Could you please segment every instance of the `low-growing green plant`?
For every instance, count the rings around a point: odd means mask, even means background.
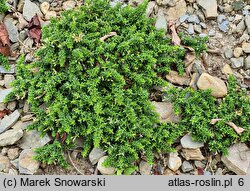
[[[198,35],[192,36],[185,35],[182,33],[180,33],[178,34],[181,40],[183,45],[192,47],[195,51],[197,56],[198,56],[202,55],[200,54],[207,50],[207,48],[206,44],[208,40],[208,36],[202,37],[196,36]]]
[[[4,13],[9,9],[7,5],[6,0],[0,0],[0,14],[3,13]]]
[[[120,174],[124,169],[127,174],[134,168],[134,163],[142,155],[147,157],[148,162],[153,163],[153,151],[172,151],[171,145],[177,137],[171,135],[167,125],[159,124],[159,116],[155,113],[149,98],[150,89],[154,86],[163,86],[166,82],[160,77],[169,71],[171,67],[176,68],[183,72],[183,61],[185,53],[183,48],[171,45],[170,39],[164,38],[164,31],[155,29],[154,20],[145,17],[146,2],[136,8],[128,6],[122,8],[120,4],[113,8],[109,5],[108,1],[100,0],[86,1],[84,6],[78,9],[64,12],[59,20],[52,19],[51,24],[43,29],[43,40],[44,46],[38,49],[36,61],[28,65],[24,61],[24,56],[20,59],[16,69],[17,79],[13,84],[14,90],[9,97],[26,98],[36,116],[36,121],[28,128],[37,130],[46,133],[50,133],[56,142],[37,150],[37,159],[50,164],[54,161],[66,166],[63,157],[63,150],[74,146],[76,139],[80,137],[84,138],[82,155],[86,156],[92,147],[101,147],[109,156],[105,163],[116,168]],[[104,41],[100,38],[110,33],[115,31],[117,35],[108,38]],[[63,136],[67,135],[65,141],[58,142],[57,135]]]
[[[172,88],[166,92],[166,99],[170,99],[174,104],[175,112],[181,115],[181,119],[177,127],[180,128],[185,132],[191,133],[194,140],[206,142],[211,152],[220,151],[227,155],[227,149],[230,145],[239,141],[244,142],[249,141],[250,137],[250,97],[246,93],[246,91],[240,90],[237,91],[237,82],[235,77],[230,76],[228,85],[229,89],[228,94],[219,104],[216,99],[211,95],[211,91],[204,91],[200,90],[196,91],[191,88],[180,89]],[[227,124],[229,121],[246,130],[241,135],[237,134],[234,129]],[[212,119],[222,119],[213,125],[210,123]]]
[[[216,101],[208,92],[196,91],[189,89],[180,90],[174,89],[169,90],[168,95],[174,103],[176,111],[181,111],[182,119],[178,124],[168,123],[162,124],[150,101],[150,90],[155,86],[165,86],[167,82],[160,78],[173,68],[177,68],[181,74],[184,70],[183,61],[185,54],[185,50],[178,46],[171,45],[171,40],[164,37],[164,31],[155,29],[154,24],[155,20],[145,17],[146,2],[135,8],[129,6],[123,7],[119,4],[112,9],[107,0],[88,0],[81,8],[64,12],[59,20],[52,19],[51,24],[43,29],[43,45],[36,54],[36,60],[30,64],[26,64],[23,55],[19,60],[16,67],[16,79],[13,84],[14,88],[13,92],[8,95],[8,101],[14,97],[18,99],[27,99],[32,111],[36,115],[36,119],[29,129],[36,129],[44,134],[49,133],[53,139],[53,143],[40,148],[36,150],[37,154],[36,159],[48,164],[57,163],[65,167],[67,164],[64,158],[64,151],[74,147],[78,138],[84,138],[82,155],[86,156],[93,147],[99,147],[106,151],[108,155],[105,165],[115,167],[118,173],[130,174],[136,169],[135,162],[143,155],[152,165],[154,157],[154,152],[165,152],[174,150],[172,146],[176,139],[190,131],[197,140],[207,141],[211,149],[215,148],[224,151],[229,144],[228,140],[236,141],[240,138],[243,141],[249,138],[247,123],[249,118],[249,100],[245,99],[243,94],[233,93],[234,87],[230,88],[229,94],[218,107]],[[200,53],[205,50],[205,41],[195,37],[194,41],[188,39],[185,43]],[[234,131],[226,126],[224,121],[230,119],[247,130],[242,136],[238,136]],[[229,112],[235,111],[242,103],[245,109],[239,111],[246,111],[245,117],[237,116]],[[209,120],[215,117],[224,119],[213,126],[209,125]],[[231,104],[232,100],[237,107],[227,108],[222,105]],[[102,37],[112,32],[115,34],[102,41]],[[242,120],[239,124],[236,120]],[[211,137],[215,137],[214,143]]]
[[[11,66],[10,66],[8,58],[0,53],[0,63],[6,70],[10,70],[11,68]]]

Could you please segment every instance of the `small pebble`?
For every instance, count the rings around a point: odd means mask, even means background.
[[[194,33],[194,28],[193,24],[190,23],[188,27],[188,33],[191,35],[195,34]]]
[[[182,23],[186,21],[189,17],[190,16],[186,14],[182,16],[179,18],[180,23]]]
[[[244,16],[249,15],[249,11],[246,9],[245,8],[242,12],[242,13]]]
[[[209,29],[208,35],[212,37],[215,36],[216,32],[214,28],[210,30]]]

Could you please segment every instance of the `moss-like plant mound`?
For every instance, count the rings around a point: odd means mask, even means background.
[[[176,136],[170,135],[167,126],[159,124],[159,118],[154,111],[149,99],[149,91],[154,86],[164,85],[161,75],[169,71],[171,67],[176,67],[183,73],[183,65],[184,49],[171,45],[170,39],[164,37],[164,30],[157,31],[154,26],[154,20],[145,17],[145,11],[147,4],[145,3],[136,8],[128,6],[123,8],[119,5],[111,9],[108,1],[100,0],[86,2],[84,6],[76,10],[64,12],[59,20],[51,20],[51,24],[43,29],[43,40],[44,44],[37,53],[37,60],[31,64],[25,65],[23,57],[19,62],[17,69],[17,79],[14,83],[15,89],[12,94],[22,98],[26,97],[31,106],[31,110],[35,113],[37,119],[30,129],[35,129],[44,133],[49,132],[55,140],[53,144],[38,149],[38,159],[49,164],[57,162],[65,165],[62,151],[73,146],[76,139],[80,137],[84,138],[82,155],[86,156],[92,147],[100,147],[106,151],[109,156],[107,164],[115,167],[119,170],[123,170],[133,166],[133,164],[142,154],[146,156],[149,162],[153,162],[153,151],[168,151]],[[117,34],[102,41],[101,38],[113,31]]]
[[[184,70],[183,63],[185,52],[183,48],[171,45],[171,40],[165,37],[163,30],[156,30],[154,26],[154,20],[145,17],[145,11],[147,6],[146,2],[135,8],[129,6],[123,7],[119,5],[113,8],[104,0],[88,0],[80,9],[64,12],[59,20],[51,20],[51,24],[43,29],[43,45],[36,54],[36,61],[27,65],[22,56],[17,65],[17,80],[13,83],[14,89],[9,98],[27,99],[36,117],[35,122],[28,128],[37,130],[43,133],[49,133],[53,139],[52,143],[41,148],[37,149],[37,159],[48,164],[56,163],[67,166],[64,156],[64,151],[75,146],[77,138],[83,138],[83,156],[86,156],[93,147],[99,147],[106,151],[109,157],[105,160],[106,165],[115,167],[120,172],[128,173],[135,169],[135,163],[141,156],[145,157],[149,163],[153,163],[153,153],[173,150],[172,145],[176,139],[191,131],[196,140],[208,142],[211,150],[225,151],[230,144],[238,140],[245,141],[249,140],[249,123],[250,111],[249,100],[244,93],[237,94],[234,80],[230,82],[230,93],[220,104],[207,92],[188,89],[181,90],[170,89],[167,96],[175,103],[176,112],[180,111],[182,120],[177,124],[161,124],[150,101],[150,91],[155,86],[166,86],[165,82],[162,77],[171,69],[176,69],[182,74]],[[181,37],[184,44],[194,47],[198,56],[206,48],[204,44],[207,39],[189,38]],[[241,136],[236,134],[226,123],[230,121],[234,122],[247,130]],[[210,124],[211,119],[218,117],[223,119],[214,125]]]

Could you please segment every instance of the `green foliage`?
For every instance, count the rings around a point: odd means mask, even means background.
[[[3,13],[4,13],[9,9],[6,3],[6,0],[0,0],[0,14]]]
[[[237,85],[235,78],[231,76],[229,79],[229,91],[227,96],[219,103],[217,103],[216,99],[212,96],[210,91],[202,91],[200,90],[196,91],[190,88],[182,89],[177,89],[173,88],[169,89],[166,93],[167,94],[166,99],[170,99],[173,101],[175,110],[176,113],[181,114],[181,120],[178,124],[179,128],[184,132],[190,132],[195,141],[199,141],[206,142],[208,145],[211,151],[222,151],[225,155],[227,152],[227,148],[232,144],[238,141],[245,142],[249,140],[250,136],[250,99],[247,95],[245,91],[241,90],[237,91],[236,85]],[[226,124],[228,122],[233,122],[238,126],[244,128],[246,131],[239,135],[235,132],[233,128]],[[210,125],[210,120],[218,118],[223,119],[214,125]]]
[[[115,167],[120,172],[131,173],[134,168],[134,163],[142,154],[147,157],[148,163],[153,163],[153,151],[172,151],[171,145],[180,134],[170,134],[170,125],[159,124],[159,117],[154,111],[149,99],[149,91],[154,86],[162,86],[166,83],[160,76],[165,74],[173,67],[177,65],[180,72],[184,70],[182,61],[185,53],[183,49],[177,46],[172,46],[170,39],[164,38],[164,31],[155,29],[153,20],[145,17],[145,11],[147,4],[145,3],[136,8],[128,6],[124,8],[118,5],[112,9],[107,1],[97,0],[95,1],[86,1],[84,6],[76,10],[65,11],[59,20],[52,19],[51,24],[43,29],[43,39],[44,45],[37,53],[36,61],[28,65],[24,63],[24,56],[20,59],[17,65],[17,75],[16,80],[13,84],[15,90],[7,97],[27,98],[37,119],[29,128],[38,130],[43,133],[50,133],[55,140],[58,134],[67,134],[66,140],[62,142],[55,141],[52,145],[48,145],[37,150],[38,155],[36,158],[44,162],[50,163],[54,161],[64,165],[62,150],[74,146],[76,139],[80,137],[84,138],[82,155],[86,156],[92,147],[101,147],[109,156],[104,164]],[[110,32],[117,32],[116,36],[110,37],[103,42],[99,39]],[[34,70],[39,67],[39,71]]]
[[[8,71],[11,69],[8,58],[1,54],[0,55],[0,64]]]
[[[195,140],[207,142],[212,151],[218,150],[225,152],[229,145],[238,140],[244,141],[249,140],[249,100],[243,92],[236,92],[236,82],[230,77],[230,84],[229,93],[219,105],[208,91],[195,91],[189,88],[181,90],[175,89],[170,89],[167,94],[174,103],[176,112],[182,115],[182,120],[177,124],[160,124],[158,115],[154,112],[153,107],[149,99],[152,86],[165,86],[166,82],[160,77],[166,74],[171,68],[177,68],[181,74],[184,70],[183,63],[185,52],[183,48],[171,45],[171,40],[164,37],[164,31],[155,29],[153,20],[145,17],[146,2],[134,9],[129,6],[122,8],[119,4],[112,9],[107,1],[101,0],[92,1],[88,0],[81,8],[64,12],[59,20],[52,19],[51,24],[43,29],[43,45],[36,54],[36,60],[30,64],[25,64],[24,55],[19,60],[16,67],[16,79],[13,83],[14,91],[7,96],[8,101],[14,97],[20,99],[27,99],[32,111],[36,116],[36,121],[28,128],[38,130],[44,134],[49,133],[55,141],[51,144],[37,149],[36,159],[48,164],[57,163],[65,167],[67,164],[64,158],[64,151],[74,147],[78,138],[84,138],[82,155],[86,156],[93,147],[99,147],[106,151],[109,157],[104,163],[117,169],[117,174],[130,174],[136,170],[135,163],[142,155],[146,157],[148,162],[153,164],[154,152],[166,152],[173,151],[172,145],[175,140],[187,132],[191,132]],[[185,45],[193,47],[198,54],[207,49],[205,45],[206,39],[186,37],[181,37]],[[231,121],[247,130],[240,137],[225,122]],[[111,32],[118,33],[102,42],[100,38]],[[222,118],[223,120],[213,125],[208,124],[212,118]]]
[[[183,33],[179,33],[179,35],[181,39],[183,45],[192,47],[195,51],[197,56],[198,56],[202,55],[200,54],[207,50],[206,42],[208,41],[208,37],[190,36],[184,35]]]
[[[59,141],[54,141],[52,144],[48,145],[45,147],[38,148],[34,151],[41,154],[39,154],[33,157],[35,158],[33,159],[41,161],[42,163],[49,164],[55,164],[59,163],[62,167],[68,167],[68,163],[66,161],[64,157],[64,150],[62,146]]]

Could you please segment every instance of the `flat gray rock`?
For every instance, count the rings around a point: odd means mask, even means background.
[[[186,15],[182,15],[179,19],[180,23],[182,23],[189,19],[189,15],[185,14]]]
[[[200,22],[200,21],[197,15],[190,15],[188,19],[189,24],[190,23],[194,23],[199,24]]]
[[[21,129],[19,130],[12,129],[10,130],[9,130],[1,134],[0,135],[0,147],[12,145],[16,143],[23,135],[23,131]]]
[[[93,148],[89,155],[89,159],[90,161],[93,165],[97,163],[101,157],[105,156],[105,152],[99,148]]]
[[[0,122],[0,134],[8,129],[14,125],[17,121],[20,116],[20,112],[19,114],[18,110],[15,110],[14,112],[9,115],[4,117]]]
[[[12,90],[12,88],[7,89],[1,90],[0,91],[0,103],[4,103],[3,102],[5,98]]]
[[[192,171],[193,170],[193,166],[187,161],[184,161],[182,164],[181,168],[184,173],[187,172]]]
[[[18,42],[18,39],[19,35],[17,27],[15,26],[13,18],[12,18],[8,16],[6,16],[4,20],[4,23],[8,32],[9,38],[13,43]]]
[[[141,161],[139,165],[140,174],[143,175],[150,175],[151,173],[152,167],[153,166],[148,163],[144,161]]]
[[[250,15],[246,15],[248,16],[245,16],[245,22],[248,32],[249,35],[250,33]]]
[[[226,19],[226,21],[223,21],[223,22],[219,24],[219,29],[223,32],[227,32],[229,29],[229,23]]]
[[[196,149],[204,146],[204,143],[202,142],[194,142],[191,137],[192,136],[188,134],[186,135],[183,137],[182,137],[180,141],[181,141],[181,144],[183,148],[192,149]]]
[[[168,102],[156,102],[154,101],[150,103],[154,104],[153,105],[155,109],[155,112],[159,114],[160,120],[161,123],[170,122],[172,122],[177,123],[180,119],[180,117],[176,115],[173,109],[173,107],[172,103]]]
[[[37,14],[40,18],[41,17],[43,16],[42,12],[41,12],[39,7],[34,3],[29,0],[25,0],[23,10],[23,15],[26,20],[29,21]]]
[[[23,136],[21,140],[19,142],[19,147],[23,149],[28,149],[41,147],[47,144],[51,140],[49,136],[47,134],[43,137],[39,136],[41,135],[41,133],[35,130],[30,130],[32,131],[25,131]]]
[[[217,1],[215,0],[197,0],[198,5],[202,7],[204,11],[206,18],[214,18],[218,16],[217,7],[218,9]]]
[[[36,173],[39,168],[40,164],[40,163],[32,158],[36,155],[34,151],[30,149],[26,149],[24,150],[20,153],[19,160],[19,172],[22,174],[31,174],[31,175],[35,173]]]
[[[167,31],[167,21],[165,17],[162,9],[159,9],[156,22],[155,25],[156,28],[159,29],[164,29],[164,31]]]
[[[230,61],[231,59],[231,64],[232,68],[235,68],[233,69],[243,67],[244,63],[244,58],[242,57],[238,57],[240,58],[231,58]]]
[[[250,69],[250,56],[246,57],[244,64],[244,68],[247,70],[248,69]]]
[[[233,52],[232,48],[226,48],[224,52],[225,57],[229,59],[233,57]]]
[[[228,155],[224,156],[224,154],[221,158],[222,162],[226,165],[228,169],[234,172],[238,175],[245,175],[250,174],[250,150],[245,143],[238,143],[231,146],[228,151],[229,152]]]
[[[0,172],[3,171],[6,173],[8,172],[11,167],[11,164],[7,156],[0,155]]]

